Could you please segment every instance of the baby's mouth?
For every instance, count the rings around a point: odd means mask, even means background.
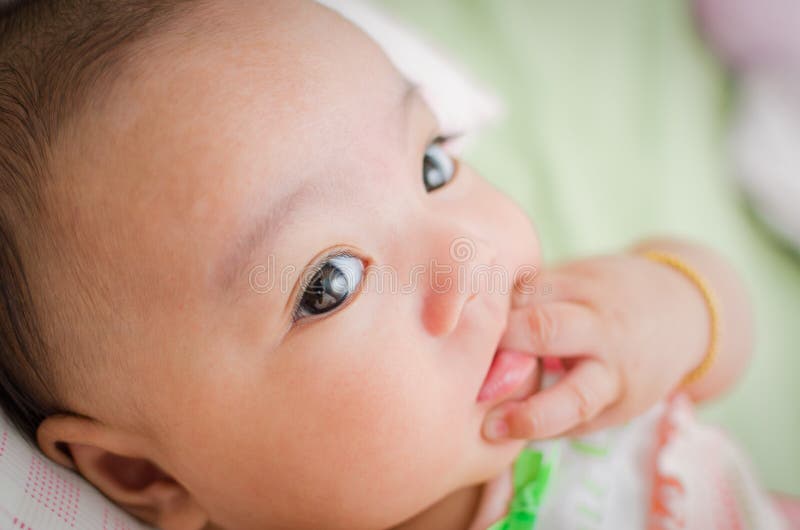
[[[493,400],[508,396],[524,382],[530,380],[537,368],[537,358],[533,355],[507,349],[500,348],[495,353],[477,397],[478,402]]]

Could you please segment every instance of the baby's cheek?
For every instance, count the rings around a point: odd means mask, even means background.
[[[362,522],[372,516],[371,527],[383,527],[394,524],[420,510],[428,503],[448,490],[466,439],[455,434],[464,431],[450,415],[444,414],[446,401],[438,389],[442,387],[438,374],[418,360],[423,354],[404,351],[391,352],[385,349],[380,352],[332,353],[325,358],[337,359],[336,363],[308,367],[306,384],[292,390],[292,413],[282,417],[295,437],[292,449],[295,457],[307,458],[307,466],[299,459],[296,464],[316,486],[332,493],[332,500],[343,517]]]
[[[332,527],[352,529],[392,527],[457,487],[470,443],[468,415],[454,404],[453,376],[441,369],[440,352],[424,351],[422,346],[411,347],[408,337],[379,337],[372,333],[368,340],[348,340],[351,349],[323,349],[318,344],[294,344],[262,366],[220,366],[203,372],[208,379],[203,387],[203,414],[198,416],[196,403],[187,413],[181,445],[185,467],[198,491],[220,521],[229,521],[232,528],[258,528],[285,522],[284,527],[301,527],[295,518],[329,520],[336,513]]]

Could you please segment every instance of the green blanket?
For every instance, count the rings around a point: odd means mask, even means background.
[[[800,284],[800,258],[781,243],[756,219],[735,187],[725,155],[725,134],[736,89],[699,39],[685,1],[619,0],[374,0],[436,42],[504,98],[510,111],[505,121],[487,131],[466,157],[486,178],[518,200],[534,220],[541,238],[546,262],[618,249],[640,238],[660,233],[699,239],[727,255],[749,283],[757,312],[757,347],[749,371],[734,391],[702,409],[702,416],[727,428],[749,450],[769,488],[800,495]]]

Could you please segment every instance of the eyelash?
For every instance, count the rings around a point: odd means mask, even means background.
[[[432,139],[426,146],[432,144],[439,144],[443,146],[447,146],[464,136],[464,132],[455,132],[446,134],[441,133]]]
[[[306,317],[302,319],[298,317],[300,303],[302,299],[303,295],[310,286],[313,279],[322,269],[325,263],[329,260],[336,257],[345,256],[364,260],[348,249],[338,249],[325,254],[317,260],[307,269],[303,273],[302,281],[298,290],[294,298],[292,316],[292,325],[296,324],[300,320],[314,319],[314,317]],[[341,305],[337,310],[346,306],[350,300]],[[355,298],[357,291],[350,296],[350,299]]]

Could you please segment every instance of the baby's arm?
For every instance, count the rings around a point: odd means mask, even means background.
[[[561,382],[522,401],[502,403],[488,415],[484,432],[488,438],[506,437],[531,439],[581,433],[622,423],[643,412],[676,389],[690,372],[700,365],[707,353],[710,337],[710,314],[698,287],[682,273],[668,265],[643,257],[638,251],[657,250],[676,256],[703,279],[715,297],[719,321],[718,351],[710,370],[685,390],[697,401],[722,393],[741,374],[753,347],[752,310],[747,292],[737,273],[719,254],[694,242],[668,238],[655,238],[636,244],[625,252],[572,261],[543,272],[533,280],[535,295],[517,293],[501,347],[528,352],[535,355],[560,358],[569,370]]]

